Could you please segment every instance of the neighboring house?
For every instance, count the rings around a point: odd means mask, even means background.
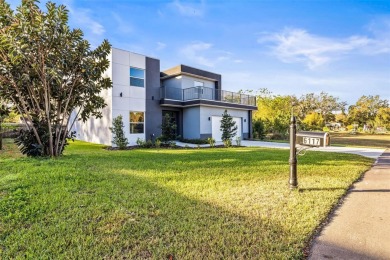
[[[221,84],[221,75],[182,65],[160,72],[160,60],[118,49],[113,48],[109,57],[110,65],[104,76],[110,77],[113,83],[113,87],[101,93],[108,105],[103,110],[103,117],[99,119],[91,118],[86,122],[78,121],[73,126],[72,131],[76,131],[76,139],[108,145],[112,145],[112,133],[108,127],[112,127],[112,120],[119,115],[123,115],[124,129],[130,145],[135,145],[138,138],[145,140],[155,138],[161,135],[161,124],[164,115],[168,113],[177,124],[177,134],[186,139],[204,139],[212,136],[217,141],[221,140],[220,121],[225,109],[233,117],[238,127],[237,135],[243,139],[251,138],[251,131],[252,111],[257,109],[255,97],[223,90]]]

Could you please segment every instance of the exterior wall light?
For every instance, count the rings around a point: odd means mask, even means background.
[[[123,94],[122,93],[121,91],[119,95],[121,98]]]
[[[208,117],[208,121],[212,120],[211,119],[211,117]]]

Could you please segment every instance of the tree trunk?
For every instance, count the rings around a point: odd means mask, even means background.
[[[0,150],[4,149],[3,148],[3,140],[2,125],[2,120],[0,120]]]

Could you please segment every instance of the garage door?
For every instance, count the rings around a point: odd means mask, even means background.
[[[217,141],[221,141],[222,133],[222,132],[220,129],[221,122],[220,122],[222,118],[221,116],[213,116],[212,119],[212,137]],[[233,117],[233,119],[236,123],[237,129],[237,133],[235,137],[233,138],[234,140],[237,136],[242,137],[242,127],[241,118],[237,117]]]

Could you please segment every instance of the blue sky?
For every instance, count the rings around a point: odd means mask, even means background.
[[[281,1],[173,1],[57,0],[53,2],[66,4],[70,11],[70,25],[82,29],[92,45],[97,46],[105,37],[115,47],[143,54],[160,59],[162,70],[182,64],[222,74],[222,88],[233,91],[266,88],[276,94],[293,94],[299,96],[307,93],[324,91],[352,104],[362,95],[379,95],[384,99],[390,99],[390,1],[360,1],[356,0],[310,1],[285,0]],[[5,0],[14,7],[21,2]]]

